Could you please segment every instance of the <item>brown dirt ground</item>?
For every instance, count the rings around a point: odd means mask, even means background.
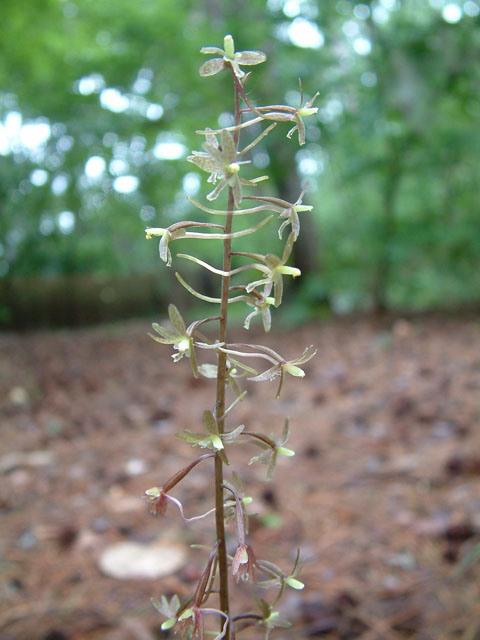
[[[288,378],[280,401],[274,401],[274,383],[248,384],[249,399],[239,405],[231,420],[268,433],[281,430],[285,414],[291,416],[293,458],[282,459],[272,484],[264,484],[265,466],[244,464],[256,450],[249,444],[231,449],[232,467],[237,468],[258,515],[251,519],[251,541],[258,557],[272,560],[288,569],[298,546],[306,560],[301,577],[307,585],[303,592],[289,590],[280,607],[295,626],[272,637],[379,640],[473,640],[480,637],[480,323],[476,320],[423,319],[376,322],[365,320],[316,325],[265,337],[254,333],[254,341],[267,343],[288,356],[300,354],[304,345],[315,344],[320,352],[306,367],[306,379]],[[96,563],[106,546],[121,540],[211,543],[212,519],[186,526],[172,508],[164,520],[150,516],[142,493],[163,480],[198,454],[172,434],[187,428],[197,430],[202,410],[212,407],[213,382],[192,379],[187,361],[173,365],[170,350],[149,340],[145,321],[81,331],[8,335],[0,338],[0,414],[1,418],[0,495],[1,640],[150,640],[167,636],[158,629],[163,619],[150,606],[149,596],[176,592],[185,597],[193,592],[206,552],[191,550],[182,569],[157,581],[113,579],[102,574]],[[182,499],[188,515],[211,507],[211,462],[206,460],[171,493]],[[251,585],[232,586],[234,607],[248,601]],[[258,637],[255,630],[240,637]],[[18,455],[47,450],[35,456]]]

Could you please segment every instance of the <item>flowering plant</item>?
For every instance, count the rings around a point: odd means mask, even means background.
[[[265,345],[230,342],[228,338],[228,310],[231,303],[244,303],[251,309],[243,325],[248,330],[253,319],[260,315],[266,333],[271,329],[272,311],[283,302],[284,276],[299,277],[301,270],[289,264],[293,246],[300,233],[300,213],[308,212],[313,208],[302,203],[304,190],[293,203],[271,196],[245,193],[245,188],[254,187],[269,176],[250,178],[243,177],[244,157],[281,122],[294,122],[286,137],[297,131],[299,144],[305,144],[306,131],[303,119],[317,112],[313,104],[317,94],[310,100],[296,108],[284,105],[255,106],[244,90],[248,76],[240,67],[259,64],[267,60],[264,53],[256,51],[235,52],[233,36],[226,35],[223,47],[204,47],[200,52],[215,55],[200,67],[201,76],[212,76],[222,71],[231,72],[235,93],[234,125],[217,130],[207,129],[197,132],[203,137],[202,150],[194,152],[186,159],[210,175],[206,180],[216,186],[206,197],[214,202],[224,190],[228,191],[227,205],[223,209],[212,208],[191,198],[190,202],[202,212],[225,219],[223,224],[191,221],[178,222],[167,228],[146,228],[147,238],[159,237],[159,255],[168,267],[172,264],[171,244],[186,237],[223,242],[223,265],[216,266],[189,254],[178,253],[176,257],[193,262],[221,278],[220,296],[212,297],[195,290],[176,272],[179,283],[199,299],[220,306],[215,314],[186,325],[178,309],[172,303],[168,308],[171,329],[155,323],[151,336],[156,342],[173,347],[174,363],[188,357],[194,376],[216,379],[216,396],[213,409],[204,409],[199,432],[188,429],[178,435],[186,444],[208,450],[158,487],[150,487],[145,493],[153,514],[164,516],[169,503],[175,504],[187,522],[215,513],[216,540],[209,550],[209,556],[192,598],[182,603],[176,594],[169,602],[164,596],[152,603],[165,618],[161,629],[173,629],[189,640],[201,640],[209,634],[217,640],[234,638],[241,629],[253,625],[264,629],[267,640],[274,628],[289,626],[275,608],[286,588],[303,589],[303,583],[297,578],[301,565],[299,552],[291,573],[285,572],[274,563],[258,558],[248,538],[247,498],[234,471],[230,483],[225,477],[225,465],[229,465],[228,455],[232,444],[254,443],[262,452],[251,458],[250,465],[257,462],[268,465],[267,480],[271,479],[279,456],[293,456],[295,451],[285,446],[291,432],[287,417],[281,435],[258,433],[243,425],[231,427],[227,424],[230,414],[247,393],[241,389],[241,378],[256,382],[279,380],[276,397],[280,396],[286,376],[302,377],[306,374],[302,367],[317,353],[313,347],[307,347],[299,357],[289,360]],[[170,494],[176,485],[199,464],[208,459],[214,460],[215,505],[206,514],[186,518],[180,501]],[[253,234],[276,219],[281,223],[277,231],[280,240],[285,229],[291,227],[281,255],[232,251],[232,243],[236,238]],[[269,590],[277,590],[272,598],[257,600],[258,613],[235,613],[231,610],[229,576],[230,571],[235,582],[258,580],[257,584]],[[265,214],[260,222],[237,231],[232,230],[233,220],[260,213]],[[263,130],[242,149],[239,143],[241,131],[264,125]],[[219,323],[217,336],[213,341],[199,331],[208,323]],[[231,552],[227,548],[226,526],[233,520],[235,524]],[[206,617],[214,615],[220,623],[216,632],[206,628]],[[246,272],[258,272],[261,277],[244,282]],[[207,602],[218,594],[218,607],[207,606]],[[264,365],[253,369],[250,360]],[[255,206],[245,206],[250,199]],[[233,398],[228,405],[229,392]]]

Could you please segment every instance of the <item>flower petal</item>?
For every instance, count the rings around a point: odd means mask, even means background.
[[[241,188],[240,181],[236,175],[233,181],[232,189],[234,201],[235,206],[238,207],[240,206],[242,199],[242,193]]]
[[[223,58],[214,58],[207,61],[200,67],[199,72],[200,76],[211,76],[216,74],[221,71],[224,67],[224,62]]]
[[[249,330],[250,326],[250,323],[253,318],[254,317],[259,313],[259,309],[255,307],[254,311],[247,315],[247,316],[245,319],[243,327],[247,330]]]
[[[215,54],[219,55],[223,57],[224,53],[225,52],[221,49],[217,47],[210,47],[206,46],[208,47],[202,47],[199,51],[203,54]]]
[[[227,164],[229,164],[236,161],[236,147],[232,136],[227,130],[222,130],[221,135],[222,154]]]
[[[162,237],[159,243],[159,253],[161,260],[165,262],[167,266],[171,266],[171,254],[170,250],[168,246],[169,240],[171,239],[170,235],[167,231]]]
[[[276,365],[262,373],[256,376],[248,378],[248,380],[261,382],[262,381],[268,381],[272,380],[281,375],[281,369],[279,365]]]
[[[216,199],[225,186],[227,186],[227,180],[223,179],[222,178],[214,190],[208,194],[207,195],[207,200],[211,201]]]
[[[214,172],[218,170],[218,166],[216,162],[213,157],[205,155],[203,156],[197,155],[187,156],[187,161],[196,164],[200,168],[205,171],[210,172]]]
[[[163,339],[169,341],[165,344],[175,344],[178,338],[178,335],[168,330],[161,326],[156,323],[152,323],[152,327]]]
[[[222,171],[226,163],[222,152],[218,147],[218,145],[213,145],[209,142],[205,141],[202,146],[203,146],[211,157],[216,163],[215,167],[216,171]]]
[[[281,304],[283,296],[283,279],[281,275],[280,276],[275,278],[274,283],[274,306],[277,307]]]
[[[182,317],[175,305],[169,303],[168,312],[169,318],[171,323],[173,327],[177,332],[179,336],[186,336],[186,327]]]
[[[198,372],[203,376],[210,379],[216,379],[217,375],[218,368],[217,365],[206,363],[208,364],[203,364],[199,366],[198,367]]]
[[[255,65],[264,62],[267,58],[266,54],[260,51],[242,51],[237,54],[237,60],[239,64],[246,65]]]
[[[271,327],[271,314],[269,306],[265,307],[263,307],[261,311],[262,315],[262,319],[265,332],[267,333],[270,331]]]

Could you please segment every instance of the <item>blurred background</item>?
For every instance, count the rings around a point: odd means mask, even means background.
[[[306,379],[289,378],[277,402],[273,385],[245,382],[251,399],[235,407],[235,419],[256,431],[279,434],[286,416],[291,416],[293,457],[284,460],[272,484],[265,484],[265,467],[247,462],[258,451],[238,446],[230,457],[253,501],[250,535],[255,554],[290,570],[298,547],[304,560],[304,592],[287,591],[281,611],[295,626],[274,636],[280,640],[317,637],[327,640],[474,640],[480,638],[480,392],[480,225],[478,189],[480,137],[480,0],[418,0],[0,0],[0,640],[162,640],[171,636],[159,628],[163,619],[150,604],[150,596],[192,596],[205,554],[188,546],[195,543],[211,544],[212,520],[206,519],[187,527],[172,509],[164,521],[149,516],[143,494],[191,461],[194,451],[173,435],[185,429],[199,430],[199,414],[212,405],[212,381],[192,378],[188,361],[173,365],[170,351],[148,338],[150,318],[161,321],[173,300],[189,320],[195,301],[175,282],[175,267],[197,290],[216,297],[218,283],[185,261],[168,270],[158,257],[158,240],[145,241],[145,228],[203,216],[186,198],[191,195],[203,203],[211,185],[186,157],[203,142],[194,130],[230,124],[233,93],[229,73],[200,79],[201,46],[221,46],[226,32],[234,36],[237,50],[265,50],[268,62],[255,67],[247,87],[256,103],[300,105],[299,77],[307,100],[319,91],[317,115],[308,117],[306,145],[284,139],[289,126],[280,124],[255,150],[245,176],[270,174],[261,191],[294,202],[306,184],[305,202],[315,209],[301,215],[301,230],[293,259],[302,272],[273,316],[273,331],[266,336],[257,317],[248,337],[295,359],[309,343],[318,347],[318,356],[305,365]],[[211,466],[207,460],[174,489],[190,517],[211,508]],[[190,241],[172,246],[220,264],[215,248]],[[254,241],[266,251],[282,251],[275,229],[264,227]],[[235,611],[252,607],[250,585],[240,585],[234,596]],[[246,311],[232,307],[231,317],[241,325]],[[245,342],[245,331],[235,326],[231,339]],[[235,249],[249,250],[242,237]],[[247,637],[265,638],[260,628]]]
[[[201,143],[195,129],[227,123],[231,106],[229,77],[200,78],[196,70],[206,58],[198,53],[201,45],[221,46],[224,33],[233,33],[237,49],[265,50],[269,62],[255,68],[249,87],[257,102],[299,104],[298,77],[308,99],[318,90],[318,115],[308,119],[307,144],[301,148],[284,140],[287,127],[281,125],[253,155],[256,174],[270,173],[270,191],[293,202],[308,179],[307,203],[314,205],[314,213],[305,215],[296,258],[304,274],[290,313],[294,321],[324,312],[347,313],[358,310],[403,310],[454,309],[478,305],[480,298],[480,222],[478,197],[480,6],[476,1],[403,0],[316,2],[312,0],[187,1],[153,0],[132,1],[3,0],[0,58],[0,323],[7,328],[77,325],[154,312],[170,298],[171,276],[159,263],[156,242],[145,242],[144,226],[163,226],[196,214],[185,195],[205,198],[205,177],[184,158]]]

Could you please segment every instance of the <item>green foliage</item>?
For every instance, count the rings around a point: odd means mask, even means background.
[[[480,47],[478,2],[469,2],[454,25],[442,17],[442,10],[422,1],[397,0],[393,9],[382,3],[325,3],[307,0],[286,4],[281,0],[197,4],[181,0],[146,0],[141,3],[85,0],[77,3],[3,0],[0,53],[0,275],[11,277],[88,273],[111,275],[156,271],[156,254],[143,244],[138,231],[146,226],[165,227],[190,215],[192,208],[180,189],[183,178],[189,195],[200,201],[208,191],[180,162],[187,148],[195,148],[193,130],[207,126],[211,102],[217,102],[223,127],[226,123],[228,81],[218,73],[215,85],[190,76],[190,62],[204,41],[214,40],[214,33],[234,29],[240,50],[251,41],[276,58],[268,74],[260,68],[251,85],[260,101],[286,89],[284,119],[290,118],[303,140],[301,92],[292,89],[301,75],[307,96],[322,88],[300,151],[284,145],[279,126],[254,149],[253,160],[259,176],[267,165],[271,178],[267,196],[295,202],[302,182],[308,177],[308,201],[318,205],[319,215],[304,224],[297,256],[303,270],[318,274],[319,289],[314,296],[329,302],[339,311],[375,306],[423,308],[479,301],[479,236],[477,158],[480,141],[480,111],[477,98]],[[191,253],[204,260],[210,257],[210,247],[201,242]],[[278,256],[278,246],[265,229],[263,239],[269,252]],[[242,73],[251,69],[248,51],[243,60],[237,57]],[[27,142],[28,125],[40,143]],[[321,241],[313,250],[308,240],[316,234]],[[248,238],[238,244],[239,250],[248,251]],[[306,304],[297,313],[313,311]],[[219,61],[219,49],[210,55]]]

